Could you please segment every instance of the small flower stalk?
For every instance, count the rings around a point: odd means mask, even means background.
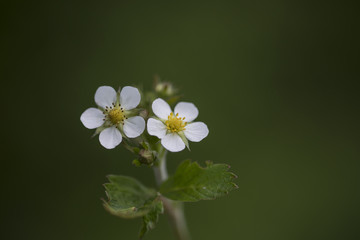
[[[190,142],[200,142],[208,136],[209,130],[205,122],[195,121],[199,114],[198,108],[191,102],[181,101],[176,89],[171,83],[163,82],[156,77],[153,91],[141,91],[137,88],[132,86],[126,86],[118,91],[109,86],[100,86],[95,93],[95,102],[97,106],[86,109],[80,116],[81,123],[88,129],[95,129],[95,135],[99,135],[99,142],[106,149],[113,149],[120,145],[135,154],[136,159],[128,162],[138,167],[143,165],[153,168],[157,185],[156,189],[146,186],[134,178],[121,175],[108,175],[109,182],[104,184],[108,199],[103,202],[105,209],[114,215],[124,218],[136,218],[141,217],[143,221],[139,234],[141,240],[147,232],[154,228],[161,214],[166,213],[176,236],[180,240],[187,240],[191,238],[188,232],[182,203],[213,199],[227,194],[238,187],[233,181],[237,176],[230,172],[227,164],[207,164],[202,168],[197,162],[183,161],[172,176],[167,175],[166,162],[167,152],[182,152],[186,147],[190,150]],[[174,106],[173,111],[170,105]]]

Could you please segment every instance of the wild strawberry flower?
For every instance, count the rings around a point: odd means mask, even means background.
[[[183,150],[187,144],[187,140],[194,142],[199,142],[208,135],[209,131],[207,125],[202,122],[192,122],[198,116],[199,112],[195,105],[193,103],[185,102],[179,102],[175,107],[173,112],[167,102],[160,98],[157,98],[152,104],[152,109],[154,113],[159,119],[151,118],[148,119],[147,126],[148,133],[161,139],[161,144],[168,150],[172,152],[178,152]]]
[[[122,142],[122,134],[130,138],[134,138],[140,136],[143,132],[145,128],[145,120],[139,116],[133,116],[135,111],[131,111],[139,105],[141,97],[137,88],[127,86],[123,88],[119,95],[111,86],[100,86],[95,93],[95,101],[99,108],[89,108],[82,113],[80,119],[84,126],[89,129],[93,129],[98,128],[100,132],[99,139],[101,145],[108,149],[113,149]]]

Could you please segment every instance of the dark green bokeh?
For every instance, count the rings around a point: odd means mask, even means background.
[[[300,239],[358,239],[359,201],[359,113],[358,54],[355,50],[358,43],[356,17],[359,13],[354,6],[339,2],[261,1],[208,1],[203,3],[163,1],[159,2],[139,1],[85,3],[65,2],[15,2],[2,6],[1,72],[3,112],[1,186],[1,239],[136,239],[141,220],[123,220],[110,215],[104,211],[100,199],[105,197],[103,186],[107,174],[122,174],[136,177],[151,187],[155,185],[151,169],[131,166],[133,156],[120,147],[110,151],[100,146],[97,138],[90,138],[93,132],[84,128],[78,119],[85,109],[94,105],[93,98],[96,88],[101,85],[121,86],[141,84],[150,89],[155,73],[177,85],[184,94],[184,100],[194,102],[200,110],[199,120],[206,122],[210,130],[209,136],[202,142],[191,144],[192,151],[169,155],[169,171],[173,172],[182,159],[190,158],[204,164],[205,160],[230,164],[238,177],[239,190],[217,200],[185,204],[188,223],[194,239],[274,239],[279,240]],[[171,231],[163,215],[157,228],[147,235],[146,239],[172,239]]]

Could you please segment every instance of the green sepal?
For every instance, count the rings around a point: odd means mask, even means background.
[[[106,210],[112,214],[124,218],[133,218],[140,217],[144,216],[153,210],[153,209],[158,203],[158,195],[156,190],[146,187],[141,183],[137,180],[133,178],[125,176],[113,175],[108,176],[109,183],[105,183],[104,186],[108,197],[108,201],[104,200],[103,204]]]
[[[95,133],[91,136],[94,137],[99,134],[102,132],[100,131],[102,131],[107,128],[105,126],[102,126],[98,127],[95,131]]]
[[[141,162],[137,159],[134,159],[132,162],[132,164],[136,166],[136,167],[140,167],[141,166]]]
[[[224,195],[239,187],[232,181],[238,176],[228,171],[230,166],[226,164],[212,164],[211,162],[207,162],[207,166],[204,168],[200,166],[197,162],[192,162],[189,160],[184,160],[178,167],[174,175],[168,178],[160,187],[160,193],[170,199],[178,201],[191,202],[202,200],[211,200]]]
[[[121,89],[122,89],[120,85],[118,88],[118,90],[116,96],[116,105],[119,105],[120,103],[120,97]]]
[[[189,145],[189,143],[183,131],[179,132],[178,134],[182,140],[185,144],[189,151],[191,151]]]
[[[148,143],[147,143],[144,141],[142,141],[141,144],[145,150],[149,150],[149,146]]]
[[[128,110],[124,110],[124,113],[128,119],[129,118],[134,116],[138,116],[143,109],[137,108],[133,108],[135,109]]]
[[[138,154],[139,154],[140,150],[138,147],[133,147],[132,150],[133,153]]]

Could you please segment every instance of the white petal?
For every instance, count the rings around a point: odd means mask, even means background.
[[[140,102],[141,97],[139,92],[137,88],[129,86],[125,86],[127,87],[122,88],[120,95],[120,103],[122,107],[126,110],[130,110],[138,106]]]
[[[104,122],[104,117],[105,117],[102,111],[98,109],[94,108],[89,108],[83,112],[80,118],[81,121],[86,128],[90,129],[94,129],[100,127]]]
[[[161,98],[157,98],[152,104],[152,109],[155,115],[160,118],[163,119],[167,119],[171,112],[172,112],[170,107],[169,104],[162,99]]]
[[[197,115],[198,117],[199,112],[197,108],[193,103],[185,102],[180,102],[175,106],[174,113],[177,114],[178,112],[180,118],[181,117],[185,117],[185,121],[187,122],[191,122],[196,119]]]
[[[162,138],[166,135],[166,125],[162,122],[158,120],[153,118],[149,118],[147,124],[147,130],[150,135],[156,136],[161,139]]]
[[[207,136],[209,132],[208,128],[206,124],[202,122],[195,122],[187,125],[186,126],[184,132],[185,135],[187,139],[193,142],[198,142],[200,141]]]
[[[121,143],[122,139],[122,136],[119,130],[114,126],[107,128],[100,133],[99,138],[101,145],[108,149],[112,149],[114,148]]]
[[[125,120],[124,123],[123,129],[126,136],[130,138],[134,138],[140,136],[143,132],[145,128],[145,121],[143,118],[139,116],[134,116],[136,117],[131,117]]]
[[[161,140],[161,144],[168,150],[172,152],[178,152],[184,149],[185,147],[185,143],[184,143],[179,135],[175,133],[171,133],[164,136]]]
[[[95,101],[97,105],[103,108],[112,106],[113,103],[117,103],[116,102],[117,95],[116,92],[112,87],[108,86],[102,86],[98,88],[95,94]]]

